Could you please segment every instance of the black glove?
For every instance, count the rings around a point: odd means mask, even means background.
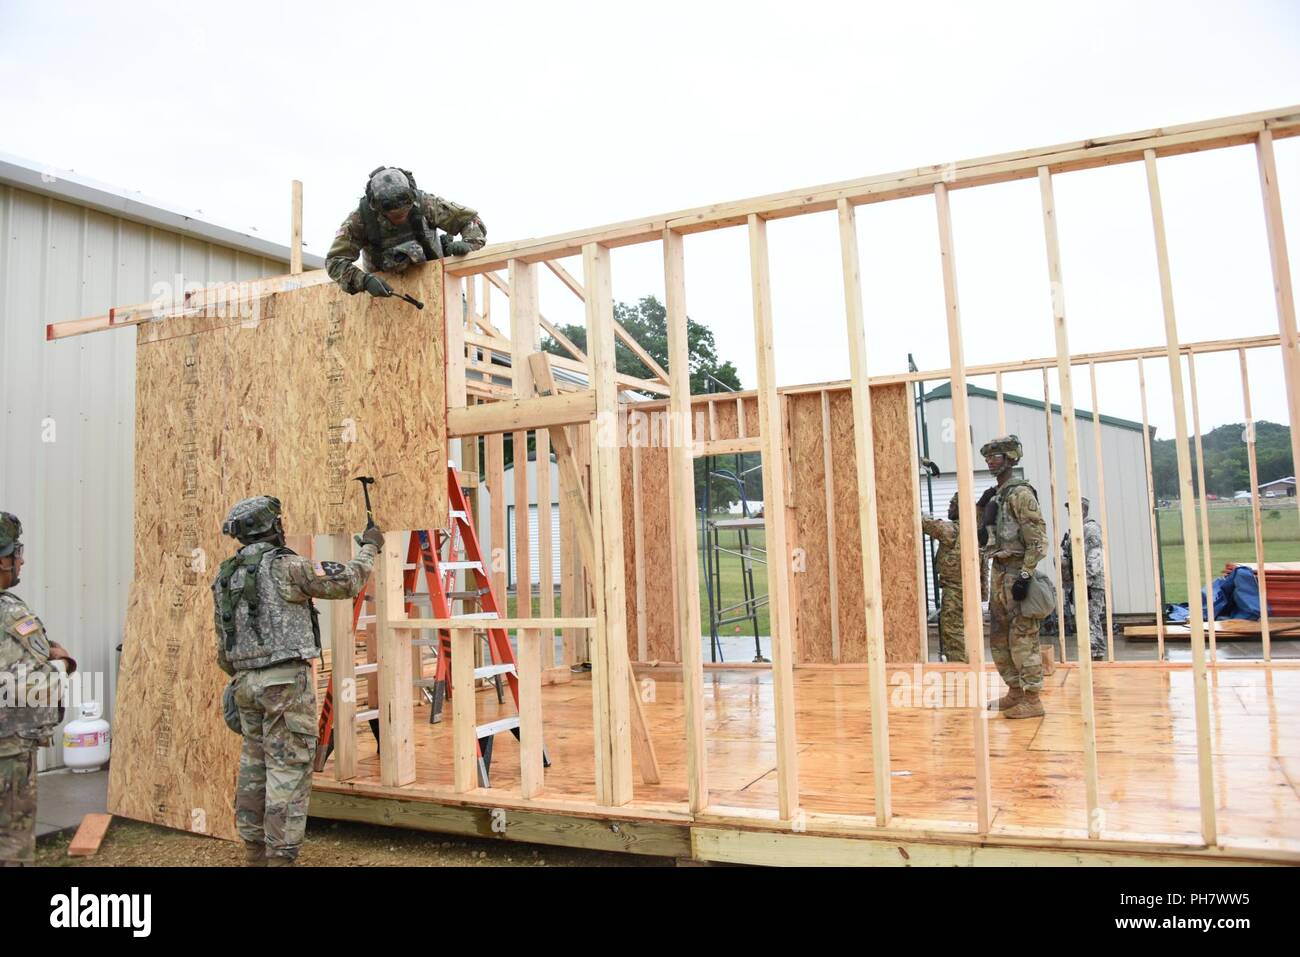
[[[468,254],[473,251],[473,247],[468,243],[462,240],[453,240],[445,244],[445,251],[447,255],[454,256],[463,256]]]
[[[1017,601],[1023,601],[1027,595],[1030,582],[1030,579],[1026,577],[1020,577],[1014,583],[1011,588],[1012,597]]]
[[[371,544],[378,550],[382,549],[384,544],[385,539],[381,530],[375,524],[371,524],[359,535],[355,537],[359,545]]]
[[[977,508],[984,508],[992,499],[995,495],[997,490],[995,485],[986,489],[982,494],[980,498],[977,502]]]
[[[366,274],[363,286],[364,290],[372,296],[379,298],[385,298],[393,295],[393,290],[380,278],[372,274]]]
[[[981,525],[977,531],[977,537],[980,548],[984,548],[988,542],[989,531],[987,526]]]

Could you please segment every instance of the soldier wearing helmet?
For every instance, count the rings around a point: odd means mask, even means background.
[[[954,493],[949,503],[947,521],[926,514],[922,520],[922,531],[939,543],[934,559],[934,566],[941,590],[941,598],[939,624],[940,648],[945,661],[964,663],[968,661],[964,637],[963,596],[958,509],[959,495]],[[983,592],[987,587],[983,571],[984,562],[981,555],[981,588]]]
[[[61,718],[59,670],[50,662],[62,659],[68,672],[76,671],[76,663],[59,644],[48,639],[42,621],[32,613],[23,600],[7,590],[18,584],[24,560],[21,523],[14,514],[0,511],[0,673],[6,678],[0,685],[0,866],[19,866],[34,863],[37,801],[36,753],[39,746],[48,746]]]
[[[365,291],[381,298],[392,294],[386,283],[372,272],[404,272],[411,264],[462,255],[484,247],[487,230],[476,211],[417,189],[412,172],[394,167],[380,167],[372,171],[362,199],[337,232],[325,259],[327,272],[349,295]],[[354,264],[360,254],[363,268]],[[438,238],[437,228],[447,234]],[[449,238],[458,233],[461,239]]]
[[[1105,630],[1106,612],[1104,578],[1104,555],[1100,524],[1089,516],[1089,501],[1085,496],[1081,501],[1083,521],[1084,553],[1090,647],[1090,653],[1093,660],[1105,660],[1107,653],[1107,642]],[[1062,568],[1061,573],[1063,588],[1070,593],[1072,603],[1077,607],[1078,596],[1073,594],[1073,551],[1068,526],[1061,543]],[[1067,500],[1065,506],[1068,514],[1069,504]]]
[[[230,511],[221,531],[239,541],[241,548],[221,565],[213,586],[218,665],[233,678],[231,688],[243,738],[234,806],[237,826],[245,845],[248,865],[286,866],[295,862],[304,836],[316,736],[316,708],[311,663],[320,653],[320,635],[313,599],[349,599],[361,593],[384,537],[372,524],[356,539],[360,552],[349,563],[313,562],[286,548],[278,498],[257,496],[238,502]]]
[[[1045,714],[1040,699],[1043,677],[1039,632],[1043,618],[1023,613],[1021,605],[1028,595],[1035,568],[1047,553],[1046,529],[1034,488],[1025,481],[1014,477],[1013,470],[1023,456],[1023,446],[1016,435],[996,437],[980,449],[989,470],[997,479],[997,491],[986,506],[984,520],[989,529],[985,551],[991,560],[990,601],[990,648],[999,672],[1009,689],[1007,694],[989,707],[1009,718],[1029,718]]]

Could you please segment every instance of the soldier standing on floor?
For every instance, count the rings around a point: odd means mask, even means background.
[[[994,438],[980,449],[989,470],[997,479],[997,492],[987,506],[985,522],[991,527],[985,551],[991,559],[990,608],[990,648],[999,672],[1009,689],[1007,694],[988,707],[1012,719],[1035,717],[1045,714],[1039,697],[1044,683],[1039,635],[1042,618],[1021,614],[1021,604],[1028,595],[1034,570],[1047,551],[1046,528],[1033,487],[1028,482],[1013,477],[1013,469],[1023,456],[1023,446],[1015,434]]]
[[[927,515],[922,520],[922,531],[940,544],[933,560],[941,589],[941,599],[939,627],[941,653],[947,662],[968,662],[964,634],[964,610],[958,511],[959,495],[955,493],[950,501],[947,521]],[[981,572],[980,576],[982,597],[986,596],[987,584],[983,571],[984,561],[980,555]]]
[[[356,539],[361,551],[350,563],[313,562],[285,547],[279,499],[259,496],[240,501],[231,510],[221,530],[241,543],[240,551],[222,564],[213,586],[218,665],[233,678],[233,697],[243,738],[234,806],[238,830],[245,843],[248,865],[287,866],[295,862],[304,836],[317,731],[317,715],[311,663],[320,653],[319,625],[312,598],[349,599],[362,592],[384,537],[372,524]]]
[[[358,207],[345,219],[326,255],[326,271],[350,295],[365,291],[373,296],[386,297],[393,293],[386,283],[372,272],[404,272],[411,264],[467,254],[484,246],[487,230],[476,211],[417,189],[412,172],[393,167],[380,167],[373,171]],[[364,269],[354,264],[360,254]],[[438,238],[436,231],[440,227],[447,235]],[[449,238],[458,233],[461,239]]]
[[[33,614],[22,599],[7,590],[18,584],[23,562],[22,525],[15,515],[0,511],[0,673],[7,677],[0,695],[0,868],[34,864],[37,799],[36,755],[38,747],[50,745],[52,736],[62,720],[63,709],[59,703],[59,671],[49,662],[62,659],[69,674],[76,671],[76,663],[60,645],[48,639],[40,619]]]
[[[1107,643],[1104,624],[1106,615],[1104,577],[1104,557],[1100,524],[1094,519],[1089,517],[1089,502],[1087,498],[1082,498],[1085,571],[1086,576],[1091,658],[1095,660],[1104,660],[1107,655]],[[1061,543],[1062,567],[1062,586],[1070,590],[1077,610],[1078,595],[1073,595],[1073,574],[1071,538],[1068,526]],[[1065,506],[1068,514],[1069,502]]]

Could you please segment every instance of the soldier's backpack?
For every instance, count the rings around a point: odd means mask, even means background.
[[[257,588],[257,581],[264,557],[270,552],[272,558],[298,554],[286,546],[274,546],[267,543],[268,548],[255,548],[245,553],[244,548],[223,562],[220,567],[214,595],[221,618],[224,642],[227,653],[234,648],[237,640],[235,608],[242,601],[248,605],[249,623],[256,635],[261,639],[259,619],[260,599]],[[312,599],[308,598],[306,603],[310,615],[313,634],[317,648],[321,646],[320,640],[319,613]],[[234,573],[241,565],[246,569],[243,585],[237,595],[231,586]]]

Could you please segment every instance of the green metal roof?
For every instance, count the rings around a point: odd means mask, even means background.
[[[1141,423],[1102,414],[1096,417],[1103,424],[1139,432],[1143,431]],[[1003,393],[1003,399],[1006,404],[1018,405],[1039,410],[1044,410],[1044,401]],[[952,398],[951,382],[945,382],[924,394],[924,401]],[[968,382],[967,387],[968,396],[992,399],[996,401],[997,395],[996,391],[976,386]],[[1092,422],[1094,415],[1091,411],[1075,409],[1076,418]],[[1057,404],[1052,404],[1053,413],[1061,413],[1061,407]],[[1155,437],[1155,428],[1151,427],[1151,437]]]

